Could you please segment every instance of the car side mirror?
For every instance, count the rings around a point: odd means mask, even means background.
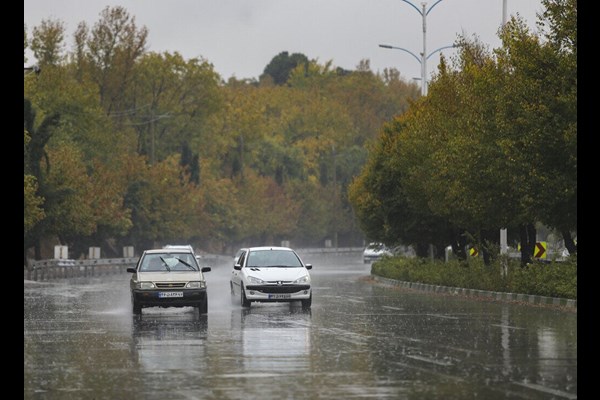
[[[305,264],[305,268],[308,270],[312,269],[313,265],[312,267],[312,264]]]
[[[126,269],[127,272],[132,273],[136,273],[136,268],[134,268],[130,267]]]
[[[240,264],[235,264],[233,268],[236,270],[241,270],[242,268]]]
[[[201,271],[204,273],[205,272],[209,272],[211,271],[211,267],[202,267]]]

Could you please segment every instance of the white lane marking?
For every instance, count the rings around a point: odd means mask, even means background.
[[[451,362],[433,359],[425,357],[418,356],[412,355],[407,355],[406,357],[413,359],[422,361],[442,366],[450,366],[454,364]]]
[[[426,314],[427,316],[438,317],[436,318],[451,319],[455,320],[459,319],[458,317],[442,315],[438,314]]]
[[[512,329],[521,330],[525,329],[526,328],[513,326],[506,325],[494,324],[490,324],[490,326],[494,326],[496,327]]]
[[[569,399],[577,399],[577,395],[546,387],[541,385],[529,383],[515,382],[511,383],[518,385],[535,390],[551,394],[557,396]]]

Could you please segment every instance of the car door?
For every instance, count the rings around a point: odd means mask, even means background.
[[[240,293],[241,277],[241,270],[232,269],[232,273],[231,280],[233,289],[235,293]],[[242,266],[242,268],[245,263],[246,255],[247,255],[247,251],[245,250],[241,250],[239,256],[236,255],[235,265],[238,264]]]

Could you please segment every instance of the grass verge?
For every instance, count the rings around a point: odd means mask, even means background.
[[[572,256],[568,261],[544,263],[536,261],[522,268],[518,260],[508,259],[506,275],[503,273],[501,261],[497,260],[489,266],[484,266],[482,259],[471,259],[467,262],[452,260],[448,262],[427,259],[398,257],[386,257],[372,264],[371,274],[401,281],[422,283],[436,285],[500,292],[517,293],[570,299],[577,300],[577,256]]]

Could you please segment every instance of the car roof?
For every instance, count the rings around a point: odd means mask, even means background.
[[[162,247],[164,248],[162,249],[176,249],[183,250],[185,249],[190,250],[193,252],[195,251],[191,245],[166,245]]]
[[[176,247],[165,248],[155,249],[149,249],[144,251],[145,254],[155,254],[174,253],[188,253],[193,254],[193,252],[190,248],[183,246],[178,246]]]
[[[291,248],[278,246],[256,246],[258,247],[254,247],[244,248],[247,250],[253,251],[272,250],[276,250],[293,251]]]

